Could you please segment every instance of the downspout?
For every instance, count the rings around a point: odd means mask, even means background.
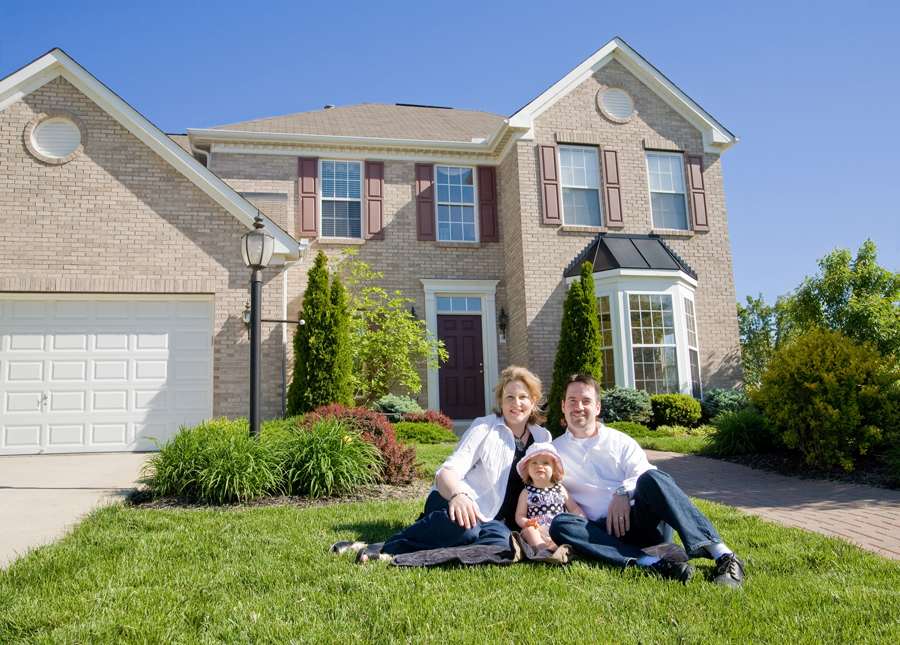
[[[197,147],[191,139],[190,143],[192,152],[196,154],[200,154],[206,157],[205,166],[209,169],[211,156],[211,151],[203,150]]]
[[[287,376],[287,323],[283,322],[281,325],[282,329],[282,418],[286,418]],[[283,285],[282,290],[283,296],[282,301],[282,320],[287,320],[287,308],[288,298],[287,294],[288,286],[288,280],[287,276],[289,267],[285,267],[282,273],[283,277]]]

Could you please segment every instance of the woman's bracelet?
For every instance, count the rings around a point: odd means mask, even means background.
[[[452,495],[451,494],[450,501],[451,501],[456,497],[460,495],[465,495],[466,497],[470,497],[469,496],[466,492],[462,491],[460,491],[456,493]]]

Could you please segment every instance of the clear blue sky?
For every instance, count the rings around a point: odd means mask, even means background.
[[[816,260],[837,247],[857,248],[868,238],[875,240],[883,267],[900,270],[900,212],[897,193],[900,175],[900,48],[897,44],[900,10],[896,2],[777,1],[521,1],[389,2],[152,1],[0,2],[0,78],[58,46],[166,133],[183,133],[187,127],[203,127],[362,102],[430,104],[511,115],[614,37],[621,37],[743,141],[722,155],[737,298],[764,293],[769,303],[817,271]]]

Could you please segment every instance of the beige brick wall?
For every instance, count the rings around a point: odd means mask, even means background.
[[[415,162],[374,159],[385,162],[385,237],[383,241],[370,240],[352,247],[358,250],[357,259],[368,262],[374,270],[382,272],[385,277],[378,283],[389,291],[402,290],[404,297],[412,298],[417,318],[425,319],[425,292],[420,279],[499,280],[496,296],[497,312],[504,306],[509,311],[506,292],[504,256],[506,235],[503,198],[497,203],[501,212],[500,243],[484,243],[474,248],[461,245],[417,241],[416,207],[414,192]],[[214,153],[211,168],[237,190],[251,192],[277,187],[291,195],[289,203],[292,214],[289,231],[296,230],[297,158],[292,156],[268,156],[240,153]],[[307,280],[307,273],[319,249],[335,260],[345,257],[342,251],[350,244],[334,244],[320,239],[312,242],[306,260],[300,265],[288,270],[289,318],[299,316]],[[423,389],[417,394],[411,394],[424,408],[428,399],[426,372],[423,366],[419,371]],[[499,366],[502,370],[509,363],[507,344],[499,344]]]
[[[214,348],[214,414],[232,417],[248,415],[249,345],[241,314],[247,300],[249,273],[241,259],[238,242],[247,229],[67,81],[59,77],[0,112],[0,208],[5,224],[0,235],[0,291],[111,293],[210,293],[215,295]],[[23,132],[34,115],[62,109],[74,114],[86,126],[87,138],[83,155],[64,165],[45,164],[29,154],[23,142]],[[263,418],[281,415],[282,378],[280,325],[263,328]],[[281,318],[282,282],[278,268],[265,270],[264,317]]]
[[[710,231],[688,236],[664,236],[664,241],[690,265],[699,276],[695,297],[704,388],[733,387],[741,382],[738,330],[729,239],[719,155],[703,153],[701,134],[615,60],[595,74],[535,120],[535,141],[519,142],[516,152],[521,187],[521,235],[524,254],[525,314],[528,330],[528,366],[549,383],[559,336],[559,325],[565,293],[564,271],[596,236],[597,232],[574,232],[542,224],[537,145],[555,144],[558,136],[565,141],[582,136],[584,141],[599,140],[602,148],[617,150],[625,227],[612,232],[650,234],[652,225],[644,139],[675,141],[686,154],[703,154]],[[606,86],[623,86],[634,98],[637,116],[626,124],[616,124],[605,118],[597,107],[597,91]]]

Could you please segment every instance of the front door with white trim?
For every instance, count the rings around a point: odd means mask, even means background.
[[[485,406],[484,383],[484,367],[482,346],[481,317],[468,315],[438,315],[438,339],[442,341],[448,354],[448,361],[440,366],[439,379],[441,411],[452,419],[473,419],[484,415]]]

